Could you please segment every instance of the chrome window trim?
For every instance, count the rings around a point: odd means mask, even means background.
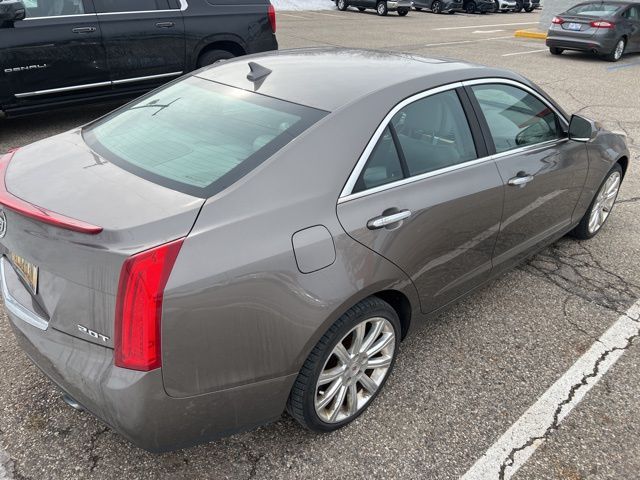
[[[338,203],[339,204],[394,188],[402,186],[433,177],[481,164],[511,155],[528,152],[532,153],[536,151],[545,149],[557,144],[568,142],[568,138],[552,139],[538,144],[530,145],[469,161],[417,175],[409,177],[376,187],[347,195],[339,198]]]
[[[97,13],[98,16],[109,15],[137,14],[146,13],[161,13],[181,11],[185,11],[188,7],[187,0],[179,0],[180,4],[180,9],[172,9],[150,10],[136,11],[114,12],[103,12]]]
[[[173,77],[181,75],[183,71],[173,72],[147,76],[108,81],[89,84],[78,85],[44,90],[19,93],[14,94],[16,98],[23,98],[58,93],[62,93],[71,91],[117,85],[136,82],[169,77]]]
[[[435,170],[418,175],[405,178],[356,193],[352,193],[354,186],[380,137],[392,118],[399,110],[414,102],[432,95],[462,87],[486,84],[505,84],[520,88],[533,95],[553,111],[567,128],[569,124],[565,116],[552,104],[535,90],[520,82],[511,79],[490,77],[480,79],[456,82],[431,89],[411,96],[399,103],[388,113],[375,131],[369,142],[357,162],[339,196],[338,204],[425,179],[507,156],[524,152],[547,148],[552,145],[566,142],[569,138],[561,138],[513,149]]]
[[[6,309],[21,320],[41,330],[46,331],[48,328],[49,322],[45,319],[27,309],[27,308],[18,302],[10,293],[7,285],[5,273],[6,266],[9,262],[3,255],[0,261],[0,280],[2,295],[3,296]]]
[[[22,21],[40,20],[45,19],[71,18],[82,17],[96,17],[96,13],[85,13],[81,14],[61,15],[51,16],[29,17],[25,17]]]

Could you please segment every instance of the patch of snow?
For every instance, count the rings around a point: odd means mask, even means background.
[[[335,3],[330,0],[271,0],[272,3],[277,11],[291,11],[314,10],[328,10],[335,9]]]

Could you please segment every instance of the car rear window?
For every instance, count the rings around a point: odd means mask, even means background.
[[[568,10],[567,9],[567,13],[576,15],[597,16],[610,16],[616,13],[620,9],[620,5],[603,3],[590,3],[586,4],[578,5]]]
[[[272,155],[324,116],[326,112],[221,84],[194,76],[173,83],[117,110],[104,118],[84,128],[83,136],[87,144],[99,155],[121,167],[148,180],[191,195],[206,198],[229,186]]]

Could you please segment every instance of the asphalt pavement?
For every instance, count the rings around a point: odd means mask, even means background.
[[[155,456],[138,449],[87,414],[75,411],[64,404],[53,386],[31,363],[12,337],[4,311],[0,309],[0,479],[118,478],[140,479],[395,478],[450,479],[462,477],[585,353],[640,299],[640,174],[636,165],[640,152],[640,55],[629,55],[616,64],[578,53],[550,56],[542,41],[514,38],[515,29],[536,27],[538,13],[475,15],[438,15],[413,11],[406,17],[331,10],[319,12],[281,12],[278,17],[278,36],[281,48],[327,45],[395,50],[430,56],[454,58],[515,70],[536,82],[565,108],[602,121],[607,127],[627,134],[633,158],[616,206],[604,230],[594,239],[582,243],[567,237],[459,303],[434,320],[421,323],[402,345],[397,365],[383,392],[369,410],[349,427],[325,436],[307,432],[288,416],[269,426],[190,449]],[[640,436],[640,339],[630,336],[617,361],[595,384],[593,371],[581,378],[592,386],[560,424],[552,427],[512,478],[521,479],[640,479],[640,458],[637,441]],[[68,129],[110,111],[114,104],[67,110],[24,118],[0,120],[0,152]]]

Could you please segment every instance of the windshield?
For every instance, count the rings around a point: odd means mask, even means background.
[[[601,17],[604,16],[609,16],[613,15],[620,9],[620,5],[603,3],[590,3],[586,4],[578,5],[568,10],[567,9],[567,13],[576,15],[597,16]]]
[[[83,129],[83,136],[89,146],[106,159],[146,179],[188,194],[206,198],[227,187],[268,158],[328,113],[196,77],[189,77],[149,94]]]

